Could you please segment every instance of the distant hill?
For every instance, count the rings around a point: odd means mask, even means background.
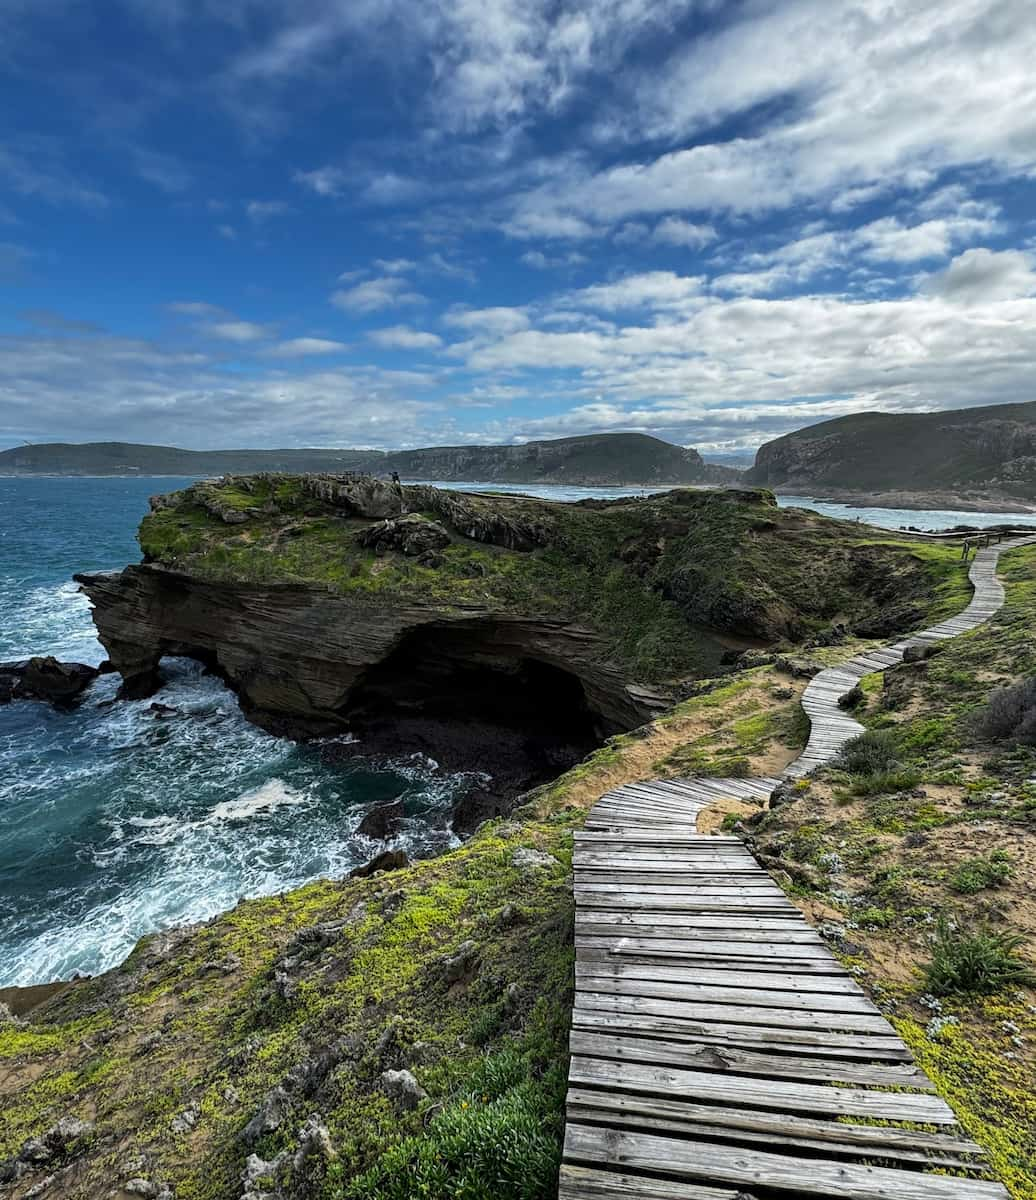
[[[0,475],[35,474],[80,475],[165,475],[204,476],[278,470],[291,473],[361,471],[384,474],[396,471],[405,478],[434,480],[585,485],[723,483],[739,478],[738,471],[704,462],[698,452],[642,434],[616,433],[531,442],[521,445],[483,445],[440,447],[391,452],[338,449],[293,449],[194,451],[168,447],[115,442],[75,444],[53,443],[19,447],[0,453]]]
[[[885,497],[923,494],[941,500],[996,501],[1036,501],[1036,402],[916,414],[867,412],[830,420],[784,436],[762,446],[744,482],[770,487],[781,492],[840,495],[851,493]]]

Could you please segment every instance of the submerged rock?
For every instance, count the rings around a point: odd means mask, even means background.
[[[38,656],[19,662],[0,663],[0,704],[18,700],[40,700],[62,707],[74,704],[100,673],[98,668],[79,663],[64,663],[51,656]]]
[[[404,807],[401,798],[385,804],[377,805],[368,812],[361,821],[357,829],[358,834],[378,840],[387,840],[395,836],[399,829],[404,816]]]

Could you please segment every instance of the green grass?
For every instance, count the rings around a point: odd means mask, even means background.
[[[951,874],[949,880],[949,886],[957,893],[969,895],[1003,884],[1011,878],[1013,871],[1011,856],[1006,851],[996,850],[985,856],[974,857],[959,864]]]
[[[944,918],[938,924],[932,946],[931,959],[924,969],[926,986],[934,995],[965,994],[992,994],[1008,987],[1036,984],[1036,971],[1017,953],[1025,941],[1020,935],[983,928],[961,930]]]

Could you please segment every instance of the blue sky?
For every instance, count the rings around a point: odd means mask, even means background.
[[[745,451],[786,430],[865,407],[907,412],[1036,399],[1036,20],[1029,0],[545,0],[104,0],[0,0],[0,446],[43,440],[132,440],[191,446],[394,446],[512,440],[639,429],[716,454]]]

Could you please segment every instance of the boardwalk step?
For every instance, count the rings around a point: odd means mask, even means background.
[[[572,1019],[566,1137],[558,1200],[735,1200],[746,1195],[884,1200],[1007,1200],[1003,1186],[980,1177],[984,1152],[961,1133],[952,1113],[885,1018],[737,837],[698,835],[697,815],[722,798],[764,803],[780,780],[764,779],[683,779],[627,784],[600,798],[574,839],[576,993]],[[864,728],[837,704],[863,676],[901,662],[906,645],[929,644],[980,626],[1004,601],[995,570],[999,550],[1036,541],[1033,537],[980,551],[970,570],[976,596],[960,616],[886,648],[871,649],[812,678],[801,703],[811,722],[810,742],[783,777],[797,779],[830,760]]]

